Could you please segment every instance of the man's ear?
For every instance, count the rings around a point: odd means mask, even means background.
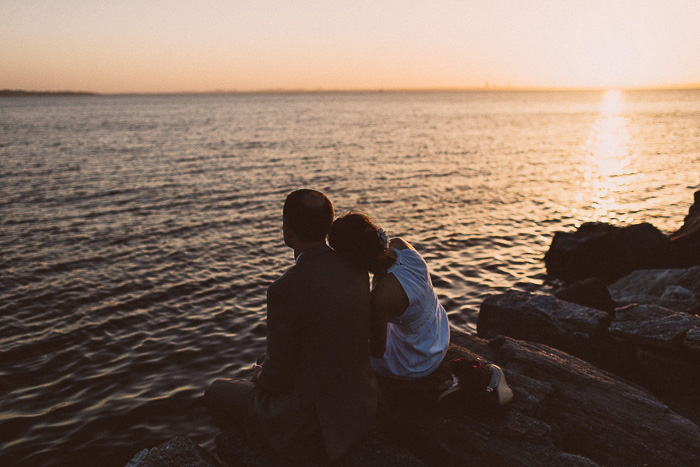
[[[288,223],[283,222],[283,238],[286,245],[293,249],[297,242],[297,237],[295,233]]]

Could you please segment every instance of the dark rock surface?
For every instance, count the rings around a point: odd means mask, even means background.
[[[676,311],[691,312],[700,305],[698,299],[700,295],[700,266],[695,266],[688,269],[669,269],[641,270],[635,271],[612,284],[608,288],[613,299],[621,305],[638,304],[649,304],[658,305]]]
[[[614,309],[619,307],[618,303],[614,301],[606,285],[599,278],[591,278],[578,281],[557,291],[554,295],[561,300],[612,313]]]
[[[483,303],[477,326],[478,334],[484,338],[501,334],[529,341],[545,343],[566,351],[648,389],[696,423],[700,423],[700,353],[698,349],[700,333],[700,318],[687,313],[677,312],[653,305],[633,305],[615,310],[612,322],[608,321],[604,328],[597,328],[596,333],[582,333],[579,329],[562,327],[559,309],[563,306],[573,315],[579,314],[590,319],[592,309],[570,303],[562,302],[553,297],[547,298],[525,292],[509,292],[487,298]]]
[[[619,227],[603,223],[583,223],[575,233],[556,232],[549,249],[544,258],[548,274],[558,278],[569,284],[576,281],[596,277],[608,284],[638,269],[653,269],[669,267],[670,258],[674,256],[670,239],[651,224],[645,223],[623,227]]]
[[[145,449],[137,453],[125,467],[164,467],[168,466],[179,467],[223,467],[223,465],[207,451],[186,437],[179,436],[171,439],[165,443],[149,450]]]
[[[696,327],[688,331],[688,332],[684,339],[684,346],[694,352],[698,353],[700,356],[700,328]]]
[[[530,465],[535,466],[586,465],[694,465],[700,463],[700,430],[697,425],[673,412],[650,393],[571,355],[541,344],[529,343],[502,336],[495,338],[491,342],[454,332],[446,361],[458,357],[478,356],[489,362],[495,362],[504,368],[509,383],[515,394],[515,400],[501,413],[491,413],[466,405],[430,405],[426,397],[446,375],[448,369],[442,368],[432,376],[412,385],[419,386],[410,392],[402,382],[384,382],[383,387],[388,406],[384,415],[382,428],[387,437],[415,454],[429,465]]]
[[[574,232],[555,232],[550,247],[544,258],[548,274],[570,284],[579,280],[596,277],[608,284],[613,282],[635,270],[683,268],[700,265],[700,191],[695,191],[694,202],[680,229],[667,237],[653,225],[646,223],[620,227],[604,223],[584,223]]]
[[[603,311],[560,300],[553,296],[510,290],[502,294],[492,296],[483,301],[477,323],[477,332],[480,337],[489,339],[501,334],[518,339],[535,341],[561,349],[580,357],[589,359],[599,346],[601,341],[611,320],[611,315]]]
[[[691,266],[700,264],[700,191],[694,192],[694,203],[689,210],[689,214],[685,217],[683,226],[676,232],[669,237],[676,251],[677,263],[677,267],[686,268]]]
[[[424,463],[407,451],[390,442],[386,438],[375,432],[366,439],[357,444],[353,450],[332,465],[338,467],[425,467]],[[271,467],[279,465],[274,456],[250,445],[237,436],[230,432],[223,432],[216,438],[217,454],[229,465],[242,465],[250,467]],[[319,466],[324,464],[311,462],[298,462],[293,465]]]
[[[681,312],[677,312],[655,305],[643,305],[633,304],[616,310],[614,320],[610,326],[609,331],[611,336],[624,339],[633,344],[663,349],[680,351],[691,350],[685,348],[684,340],[690,330],[700,328],[700,317]]]
[[[647,391],[562,351],[537,343],[529,343],[501,335],[490,341],[453,331],[447,356],[438,370],[428,377],[412,382],[381,379],[382,398],[376,433],[361,443],[337,464],[343,466],[523,466],[700,465],[700,428],[693,422],[677,414]],[[502,367],[515,396],[513,402],[499,410],[469,403],[467,399],[438,403],[439,385],[451,377],[447,362],[455,358],[478,358]],[[200,456],[199,448],[190,441],[177,438],[165,445],[136,455],[129,467],[144,467],[156,465],[183,466],[217,465]],[[229,434],[224,433],[217,438],[217,453],[228,465],[273,466],[275,462]]]

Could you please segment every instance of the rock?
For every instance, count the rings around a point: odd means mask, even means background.
[[[382,398],[376,433],[361,443],[337,464],[343,466],[397,466],[422,467],[426,465],[495,466],[570,466],[593,467],[601,465],[700,465],[700,427],[674,412],[649,392],[566,353],[542,344],[523,342],[503,335],[489,341],[453,330],[447,355],[440,367],[428,377],[415,381],[381,379]],[[515,396],[512,402],[500,410],[471,405],[464,400],[439,403],[437,397],[441,383],[451,378],[448,363],[452,358],[480,358],[487,363],[495,363],[502,367]],[[204,466],[219,465],[212,457],[189,439],[178,437],[156,448],[139,452],[128,467],[167,466]],[[229,464],[262,467],[278,465],[271,458],[224,432],[216,441],[218,454]]]
[[[598,345],[601,337],[605,335],[607,327],[611,320],[611,316],[603,311],[560,300],[550,295],[541,295],[511,290],[502,294],[490,296],[482,302],[477,323],[477,333],[479,337],[492,338],[500,334],[519,339],[536,341],[555,347],[584,358],[590,358]]]
[[[591,278],[582,281],[578,281],[569,286],[562,288],[554,294],[558,299],[611,313],[619,306],[612,298],[608,289],[602,281],[597,278]]]
[[[700,328],[697,327],[690,329],[686,335],[683,343],[686,348],[694,352],[700,353]]]
[[[694,192],[694,203],[689,210],[689,214],[685,217],[684,222],[681,228],[669,237],[676,253],[677,267],[687,267],[700,264],[700,191]]]
[[[669,405],[675,405],[676,396],[681,396],[689,394],[695,397],[695,413],[683,414],[690,418],[698,416],[697,412],[700,408],[697,398],[700,385],[700,365],[697,359],[693,359],[674,352],[648,347],[638,347],[637,352],[637,359],[640,365],[649,376],[653,376],[650,388],[661,395],[659,397],[666,398],[670,392],[674,396],[669,398]],[[697,421],[698,417],[693,419]]]
[[[352,450],[333,465],[340,467],[398,467],[402,466],[413,467],[425,467],[424,463],[408,452],[396,446],[378,433],[374,433],[361,442]],[[271,453],[252,446],[228,430],[220,434],[216,439],[217,452],[228,465],[244,465],[250,467],[273,467],[279,464]],[[303,464],[308,466],[319,465],[309,461]]]
[[[562,326],[558,300],[553,297],[548,299],[525,292],[509,292],[487,298],[483,303],[477,323],[477,331],[480,336],[489,338],[500,334],[519,339],[543,343],[563,350],[652,391],[666,403],[675,407],[688,417],[692,417],[696,423],[700,422],[700,405],[697,401],[698,388],[700,388],[700,330],[700,317],[681,312],[676,312],[653,305],[633,305],[615,310],[614,321],[590,314],[592,309],[570,303],[566,304],[568,314],[579,315],[585,321],[592,320],[584,330]],[[696,403],[678,403],[694,391]]]
[[[648,223],[619,227],[603,223],[584,223],[575,233],[556,232],[545,258],[547,273],[568,283],[593,277],[597,277],[607,284],[611,283],[637,269],[651,269],[669,267],[673,253],[671,241],[655,227]]]
[[[213,467],[224,467],[210,453],[186,437],[179,436],[171,439],[165,443],[149,450],[145,449],[137,453],[125,467]]]
[[[673,269],[639,270],[627,275],[608,287],[612,298],[621,305],[635,304],[655,304],[676,311],[690,312],[699,306],[698,298],[700,294],[700,266],[695,266],[687,269]]]
[[[623,227],[619,227],[603,223],[584,223],[574,232],[555,232],[549,250],[544,257],[547,273],[568,283],[592,277],[597,277],[609,284],[633,271],[641,269],[684,268],[700,265],[700,191],[695,191],[694,202],[680,229],[668,237],[652,225],[645,223]]]
[[[661,349],[676,350],[682,350],[684,340],[690,329],[700,325],[700,318],[686,313],[680,313],[654,305],[640,305],[634,304],[616,310],[614,319],[609,328],[610,334],[615,337],[621,337],[634,344],[645,345]]]
[[[500,335],[490,342],[453,331],[451,345],[444,363],[438,371],[427,378],[411,383],[391,381],[395,388],[381,386],[388,406],[382,419],[381,427],[387,438],[410,451],[429,465],[549,466],[642,465],[700,465],[700,430],[697,425],[675,413],[648,392],[575,357],[542,344],[528,343]],[[425,395],[435,393],[440,382],[450,375],[445,363],[452,358],[476,357],[496,363],[504,369],[507,380],[515,394],[514,401],[501,412],[490,413],[468,405],[441,405],[434,401],[431,405]],[[418,386],[412,391],[406,391],[406,385]]]
[[[689,290],[681,286],[675,285],[671,285],[665,289],[661,297],[662,300],[675,301],[694,301],[695,295]]]
[[[696,353],[696,332],[700,327],[700,317],[681,312],[677,312],[654,305],[631,305],[615,310],[615,318],[608,331],[612,337],[624,339],[628,343],[635,346],[635,363],[642,375],[637,378],[646,382],[647,387],[668,399],[670,404],[679,396],[690,392],[697,397],[700,384],[700,354]],[[695,408],[692,413],[697,414],[700,408]]]
[[[149,450],[150,449],[144,449],[140,451],[139,451],[126,465],[125,467],[138,467],[144,459],[148,456]]]

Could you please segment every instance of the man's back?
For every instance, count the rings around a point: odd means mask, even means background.
[[[312,457],[323,448],[330,460],[334,460],[368,432],[374,421],[377,399],[376,384],[369,365],[370,301],[368,274],[347,262],[327,246],[325,241],[333,220],[334,212],[332,204],[324,194],[316,190],[300,189],[292,192],[286,197],[283,209],[283,240],[293,251],[298,263],[268,288],[267,303],[267,354],[262,366],[255,366],[251,381],[218,379],[211,384],[205,393],[205,401],[214,420],[222,429],[230,429],[256,444],[266,444],[284,458]]]
[[[369,364],[370,295],[367,272],[359,269],[340,257],[324,244],[303,252],[296,265],[274,283],[268,290],[268,341],[267,356],[259,382],[260,386],[266,393],[292,397],[301,412],[289,414],[297,417],[308,410],[316,413],[329,456],[333,459],[366,433],[374,418],[376,407],[376,388]],[[294,424],[294,420],[280,420],[277,426],[288,434]]]

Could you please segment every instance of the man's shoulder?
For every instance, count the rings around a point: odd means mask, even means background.
[[[320,280],[325,283],[327,280],[336,281],[344,281],[351,277],[355,276],[362,277],[367,276],[367,272],[358,267],[327,246],[325,249],[318,249],[311,254],[305,257],[303,252],[299,262],[291,267],[269,287],[274,290],[280,290],[298,287],[300,283],[305,283],[310,280]]]
[[[299,279],[300,275],[299,269],[297,265],[294,265],[289,268],[269,286],[268,291],[273,290],[271,291],[282,289],[288,287]]]

